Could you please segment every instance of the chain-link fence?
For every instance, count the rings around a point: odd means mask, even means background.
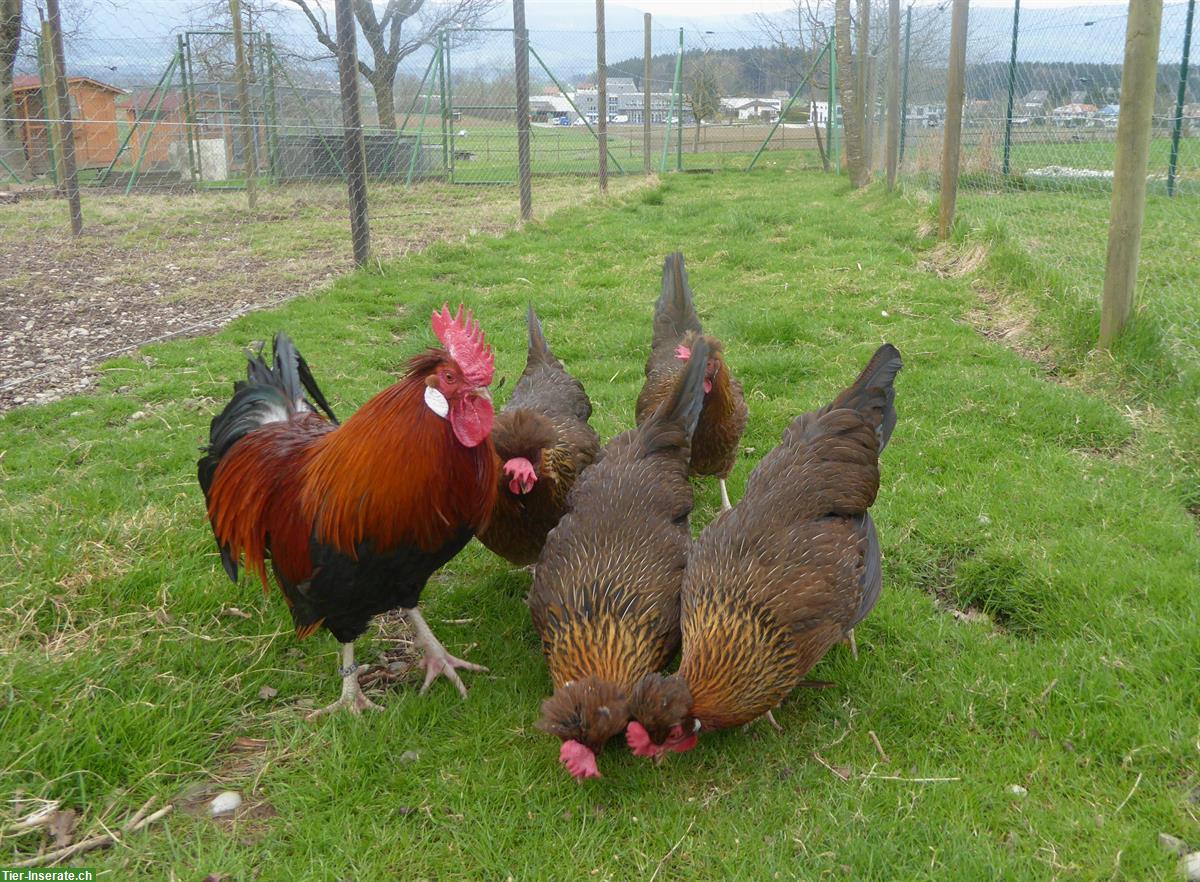
[[[1126,10],[1084,7],[1022,9],[986,7],[971,10],[962,126],[957,219],[971,227],[993,227],[1056,271],[1066,288],[1088,303],[1097,304],[1103,283],[1112,195],[1126,28]],[[1190,27],[1189,3],[1169,3],[1163,10],[1147,180],[1146,212],[1138,283],[1138,309],[1153,316],[1174,349],[1193,359],[1200,357],[1200,252],[1194,245],[1200,238],[1200,72],[1194,58],[1183,61]],[[908,13],[901,35],[909,60],[902,72],[905,120],[901,173],[909,186],[937,190],[946,108],[949,10],[917,6]],[[878,103],[875,114],[881,127],[885,109]]]

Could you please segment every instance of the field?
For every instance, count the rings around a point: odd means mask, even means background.
[[[923,233],[929,207],[917,198],[849,192],[844,180],[775,166],[755,175],[678,175],[619,197],[569,206],[518,232],[439,243],[233,322],[212,336],[161,344],[106,364],[99,393],[0,415],[0,726],[0,820],[6,864],[35,852],[42,833],[18,834],[14,822],[47,799],[79,812],[81,833],[117,823],[151,798],[177,808],[158,824],[78,861],[112,878],[405,879],[1176,879],[1175,859],[1156,843],[1163,831],[1200,846],[1200,627],[1200,544],[1193,486],[1180,480],[1188,360],[1146,331],[1131,336],[1127,370],[1086,354],[1081,330],[1097,313],[1082,284],[1023,244],[1037,229],[994,228],[939,248]],[[835,648],[812,673],[837,687],[796,693],[776,715],[784,732],[763,725],[703,738],[697,749],[655,768],[616,749],[600,756],[605,778],[578,786],[557,767],[557,745],[532,727],[549,683],[522,598],[531,579],[473,544],[429,585],[422,606],[450,651],[487,665],[465,703],[444,683],[418,698],[415,674],[373,694],[383,713],[305,723],[304,711],[337,696],[333,640],[324,635],[297,644],[278,596],[224,579],[193,474],[197,448],[242,367],[241,348],[286,327],[342,413],[393,381],[406,357],[430,342],[431,307],[461,298],[476,308],[510,386],[524,364],[523,309],[533,301],[554,347],[590,391],[603,439],[628,427],[641,378],[663,254],[684,248],[703,317],[745,386],[752,417],[729,488],[736,502],[749,473],[797,413],[830,400],[885,338],[905,354],[898,386],[899,425],[885,456],[876,516],[884,549],[885,595],[858,631],[859,660]],[[358,644],[361,659],[407,648],[406,631],[390,619]],[[203,800],[227,788],[246,797],[234,820],[208,819]],[[696,481],[695,532],[717,513],[714,482]],[[1040,246],[1055,251],[1069,233],[1052,229]]]

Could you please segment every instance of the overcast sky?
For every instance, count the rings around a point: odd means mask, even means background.
[[[687,16],[726,15],[757,12],[776,12],[794,8],[794,4],[785,0],[614,0],[622,5],[636,8],[654,14]],[[1057,0],[1022,0],[1022,7],[1041,8],[1110,5],[1116,7],[1127,7],[1127,0]],[[972,0],[971,6],[1012,6],[1011,0]],[[567,0],[564,4],[578,2],[580,6],[595,6],[588,0]],[[932,5],[937,0],[918,0],[917,5]],[[902,1],[902,6],[907,6],[908,2]]]

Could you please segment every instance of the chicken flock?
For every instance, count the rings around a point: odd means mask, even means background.
[[[473,537],[511,564],[534,567],[527,603],[549,670],[553,693],[543,702],[537,727],[560,740],[560,761],[576,780],[600,776],[596,753],[621,736],[635,755],[654,759],[693,748],[701,733],[768,717],[833,645],[853,639],[853,628],[875,607],[882,589],[881,550],[870,510],[880,487],[879,458],[896,424],[894,381],[902,363],[895,346],[881,345],[857,378],[828,405],[794,418],[778,446],[755,466],[735,506],[724,484],[736,461],[749,414],[741,386],[727,364],[721,341],[703,331],[681,253],[666,257],[643,388],[636,402],[635,426],[602,445],[590,422],[592,405],[582,385],[553,353],[533,307],[528,308],[528,363],[498,415],[489,391],[495,369],[492,350],[470,310],[442,308],[430,320],[440,346],[411,357],[401,378],[340,424],[303,357],[284,333],[275,335],[271,360],[249,352],[247,375],[213,423],[197,472],[225,572],[235,583],[243,566],[269,590],[268,563],[300,639],[324,628],[341,644],[339,700],[311,714],[379,709],[362,691],[353,646],[375,616],[398,609],[409,619],[425,673],[422,693],[441,675],[468,695],[458,672],[487,669],[447,653],[417,608],[423,587]],[[692,540],[693,476],[717,477],[723,504],[719,516]]]

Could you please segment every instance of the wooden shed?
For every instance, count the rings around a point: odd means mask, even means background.
[[[75,140],[77,166],[82,169],[105,167],[114,159],[118,148],[116,98],[125,93],[118,87],[84,76],[67,77],[68,94]],[[45,173],[50,167],[49,140],[41,81],[37,76],[22,75],[14,78],[13,90],[17,117],[28,162],[33,173]]]

